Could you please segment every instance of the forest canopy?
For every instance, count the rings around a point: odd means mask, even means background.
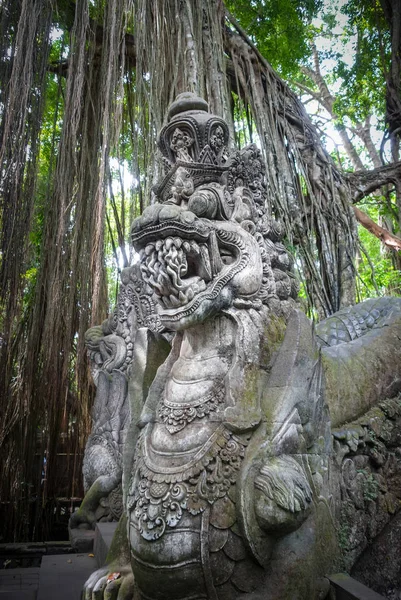
[[[398,0],[144,0],[0,0],[0,440],[3,476],[0,485],[0,500],[6,540],[45,539],[54,534],[55,520],[81,496],[81,457],[89,428],[93,392],[84,343],[84,331],[106,318],[115,301],[120,271],[135,259],[129,244],[130,223],[153,198],[152,187],[162,171],[155,138],[165,121],[168,104],[182,91],[193,91],[206,98],[212,111],[226,119],[237,148],[254,141],[261,149],[265,164],[270,214],[280,221],[299,276],[303,307],[316,320],[365,297],[401,293],[401,179],[400,158],[401,114],[401,6]]]

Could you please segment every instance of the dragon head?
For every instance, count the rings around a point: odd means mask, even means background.
[[[180,330],[200,322],[232,306],[253,307],[285,301],[297,294],[296,281],[291,274],[291,260],[280,241],[281,233],[278,223],[269,218],[266,211],[266,188],[263,165],[259,149],[254,145],[230,154],[226,151],[229,139],[227,124],[221,119],[207,112],[207,104],[195,95],[187,93],[180,95],[170,108],[169,121],[160,134],[159,147],[164,156],[166,176],[154,190],[158,202],[146,208],[141,216],[134,221],[132,229],[132,242],[140,257],[140,268],[143,279],[152,289],[157,308],[155,326],[160,330]]]

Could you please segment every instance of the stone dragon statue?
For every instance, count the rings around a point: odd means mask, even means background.
[[[157,200],[132,225],[132,241],[140,260],[124,271],[116,312],[102,327],[89,330],[87,339],[103,409],[95,417],[96,426],[88,443],[84,469],[88,492],[80,510],[71,517],[73,526],[95,522],[100,499],[107,498],[122,484],[121,519],[105,566],[87,580],[82,597],[127,600],[248,600],[300,600],[326,598],[330,586],[324,577],[332,568],[337,556],[335,517],[331,503],[331,424],[344,422],[368,409],[401,378],[401,302],[381,299],[343,311],[314,328],[295,303],[299,287],[292,271],[292,259],[282,242],[283,232],[269,212],[263,162],[255,144],[229,154],[227,124],[209,111],[205,101],[189,93],[180,95],[170,108],[168,122],[160,134],[159,144],[167,174],[155,191]],[[386,364],[386,352],[393,355],[391,370]]]

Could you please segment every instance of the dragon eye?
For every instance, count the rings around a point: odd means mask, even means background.
[[[236,259],[236,258],[230,251],[225,248],[221,248],[220,250],[220,254],[222,262],[225,265],[231,265]]]
[[[199,217],[210,218],[210,219],[215,217],[217,210],[217,200],[215,194],[210,190],[199,190],[193,194],[189,200],[188,205],[188,209]]]

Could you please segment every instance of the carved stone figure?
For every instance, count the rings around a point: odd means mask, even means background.
[[[101,325],[88,330],[84,339],[88,350],[93,379],[97,388],[93,412],[93,426],[86,445],[83,467],[85,497],[80,509],[73,514],[70,520],[70,531],[79,528],[94,528],[95,522],[119,520],[123,509],[122,479],[123,461],[123,449],[130,421],[130,412],[128,389],[131,372],[133,353],[133,341],[139,328],[151,324],[155,314],[155,305],[148,289],[141,278],[138,264],[124,270],[121,276],[122,282],[115,311],[112,316]],[[160,361],[165,356],[161,352]],[[76,543],[72,534],[72,542]]]
[[[192,94],[182,94],[170,107],[168,123],[161,132],[159,146],[165,160],[166,176],[155,191],[157,199],[132,225],[132,242],[141,260],[123,273],[123,285],[115,315],[102,330],[89,330],[89,346],[102,373],[112,375],[100,396],[113,407],[106,421],[111,424],[120,407],[130,402],[131,426],[121,427],[122,439],[112,439],[108,428],[96,429],[87,445],[95,450],[87,453],[85,475],[89,485],[103,476],[91,457],[99,451],[115,458],[116,467],[105,475],[110,489],[122,478],[124,512],[112,546],[108,566],[92,575],[85,586],[85,597],[152,600],[240,599],[297,600],[325,598],[329,590],[325,574],[329,573],[337,556],[336,532],[331,509],[330,473],[331,435],[330,415],[328,405],[335,396],[333,381],[337,375],[334,351],[368,330],[364,337],[378,340],[389,323],[400,321],[400,304],[370,306],[364,311],[351,309],[318,327],[316,336],[308,319],[296,307],[298,284],[292,272],[292,259],[281,242],[283,231],[268,211],[268,193],[260,151],[254,145],[229,154],[226,122],[207,111],[207,103]],[[363,411],[377,400],[373,393],[354,403]],[[167,331],[175,334],[168,357],[163,336]],[[342,409],[332,402],[338,423],[343,419]],[[324,386],[323,367],[328,374],[328,386]]]

